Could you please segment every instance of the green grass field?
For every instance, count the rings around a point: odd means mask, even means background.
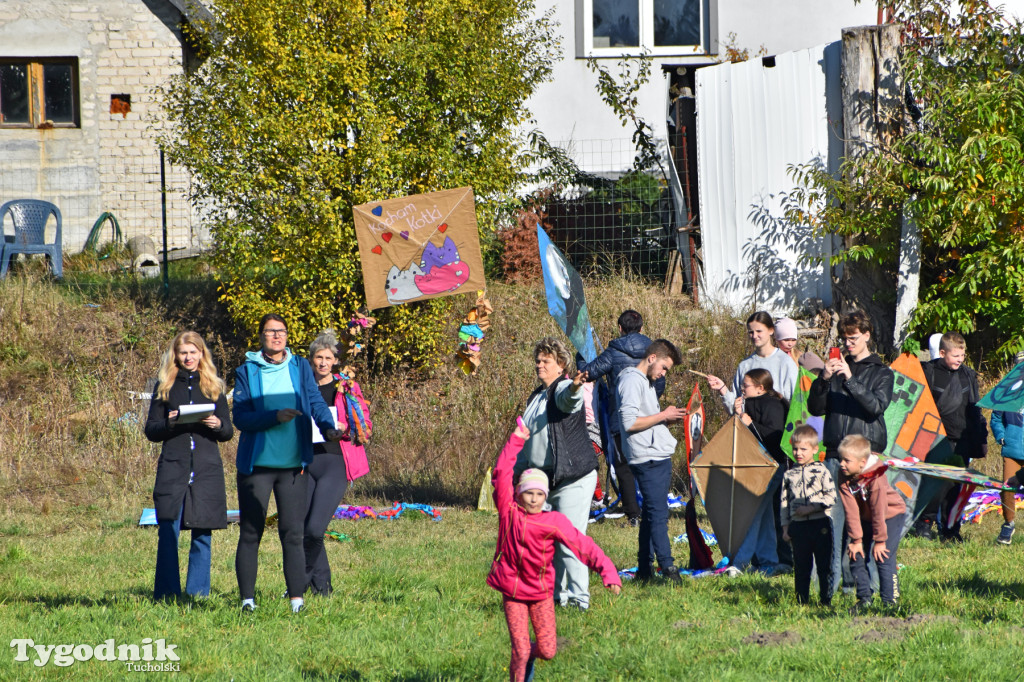
[[[388,500],[450,504],[439,524],[410,513],[395,521],[334,521],[331,528],[354,537],[353,542],[327,542],[336,592],[330,600],[314,599],[298,617],[288,610],[276,532],[265,535],[256,614],[240,613],[233,564],[238,526],[214,534],[213,595],[199,604],[153,604],[151,597],[157,531],[136,526],[142,506],[149,506],[158,447],[145,441],[139,424],[148,405],[129,396],[155,374],[159,353],[176,329],[202,329],[223,369],[233,367],[252,339],[229,325],[208,276],[177,280],[165,302],[156,283],[80,275],[59,285],[35,276],[7,277],[0,286],[0,608],[0,631],[8,643],[29,638],[39,645],[145,644],[148,638],[176,645],[180,679],[441,680],[506,680],[509,648],[499,594],[485,586],[496,534],[496,517],[467,509],[534,380],[529,353],[536,339],[555,330],[538,287],[492,283],[488,290],[496,309],[479,376],[467,379],[446,363],[431,372],[405,371],[374,377],[362,385],[373,403],[375,436],[369,447],[372,473],[359,481],[349,502],[378,505]],[[627,585],[617,599],[596,585],[590,613],[559,613],[559,634],[567,640],[554,661],[538,663],[537,680],[1018,679],[1024,634],[1024,549],[994,545],[1000,519],[989,515],[981,527],[968,527],[962,547],[908,540],[900,549],[903,600],[898,614],[871,613],[865,621],[845,615],[854,598],[841,597],[836,613],[796,606],[791,576],[690,579],[681,587]],[[694,383],[686,368],[728,376],[748,350],[742,326],[723,312],[706,312],[633,280],[588,283],[592,318],[603,339],[611,338],[616,314],[630,306],[644,312],[650,335],[670,337],[686,349],[685,365],[670,375],[666,403],[684,404]],[[141,675],[114,661],[89,660],[62,667],[15,661],[17,647],[0,654],[0,680],[50,678],[120,679]],[[635,564],[637,531],[613,521],[591,527],[594,537],[620,568]],[[230,507],[236,507],[233,441],[222,446]],[[719,401],[707,401],[709,434],[723,421]],[[996,446],[980,466],[988,474],[1002,474]],[[682,533],[682,520],[674,515],[669,531]],[[685,545],[676,545],[680,565],[688,556]]]
[[[10,640],[28,638],[39,644],[143,643],[145,637],[176,645],[180,679],[444,680],[507,679],[509,645],[498,593],[484,585],[496,535],[496,517],[487,513],[448,508],[439,523],[409,512],[396,521],[333,521],[331,528],[354,537],[351,542],[327,541],[336,590],[332,599],[311,598],[306,611],[293,616],[285,599],[279,542],[272,528],[264,538],[257,594],[259,609],[250,615],[240,613],[233,569],[237,525],[214,534],[213,595],[200,603],[154,604],[150,597],[156,545],[156,529],[136,527],[137,516],[91,507],[74,509],[63,518],[6,515],[0,528],[0,629]],[[909,538],[900,548],[902,598],[899,613],[874,612],[855,620],[845,613],[853,597],[839,596],[837,612],[796,605],[791,576],[687,579],[682,587],[626,585],[617,599],[591,578],[595,594],[588,614],[558,611],[559,636],[566,639],[554,661],[538,663],[537,680],[786,679],[1017,679],[1024,636],[1022,618],[1024,539],[1007,548],[992,544],[999,521],[990,514],[982,525],[965,528],[968,543],[954,547]],[[129,672],[122,662],[90,660],[63,667],[15,661],[15,648],[0,656],[0,679],[67,678],[119,679],[145,673]],[[591,533],[620,568],[635,564],[636,530],[611,521],[591,526]],[[672,535],[682,532],[682,519],[676,512],[669,527]],[[677,560],[686,561],[686,545],[676,544]]]

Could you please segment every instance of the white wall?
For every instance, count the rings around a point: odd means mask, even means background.
[[[152,127],[160,124],[154,89],[183,70],[183,55],[180,12],[167,0],[1,0],[0,5],[0,57],[74,57],[78,58],[80,128],[0,129],[0,201],[25,198],[42,199],[56,203],[63,216],[63,244],[66,253],[78,252],[99,214],[107,210],[115,215],[126,238],[146,234],[159,243],[161,220],[159,154]],[[190,247],[196,242],[189,206],[181,194],[169,194],[170,247]],[[125,115],[109,113],[111,94],[130,94],[132,111]],[[175,172],[167,179],[170,187],[185,187],[188,177]],[[14,231],[8,219],[7,233]]]
[[[600,98],[596,88],[596,78],[587,67],[585,59],[576,59],[576,9],[573,0],[538,0],[538,15],[553,8],[555,18],[561,25],[561,59],[554,67],[553,80],[540,86],[528,102],[536,126],[552,143],[569,147],[577,152],[577,160],[587,170],[608,170],[609,163],[624,169],[630,166],[632,157],[631,130],[622,125]],[[736,33],[736,45],[756,53],[763,45],[770,55],[832,42],[839,39],[842,28],[876,23],[877,11],[874,3],[866,1],[856,6],[851,0],[717,0],[717,30],[712,38],[715,44],[722,45],[730,32]],[[666,137],[668,76],[660,68],[665,65],[706,64],[716,61],[716,55],[698,55],[656,58],[651,81],[639,96],[639,113],[654,129],[657,136]],[[617,59],[602,59],[602,64],[614,72]]]

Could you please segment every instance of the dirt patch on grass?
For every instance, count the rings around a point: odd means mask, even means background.
[[[898,640],[902,640],[910,629],[925,623],[956,623],[957,619],[949,615],[915,614],[904,618],[880,616],[881,617],[860,617],[852,620],[853,626],[867,626],[871,628],[860,635],[855,639],[865,642],[876,642]]]
[[[802,637],[798,633],[790,631],[785,631],[781,632],[766,632],[762,633],[756,632],[741,640],[745,644],[752,644],[764,647],[798,644],[802,641]]]
[[[697,627],[697,624],[689,621],[684,620],[680,620],[673,623],[672,627],[677,630],[682,629],[687,629]]]

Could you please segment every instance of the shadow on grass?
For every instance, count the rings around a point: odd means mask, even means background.
[[[981,597],[1002,599],[1018,601],[1024,601],[1024,582],[997,582],[990,580],[976,572],[973,576],[953,579],[934,583],[934,587],[940,591],[955,589],[965,593]]]
[[[169,598],[158,602],[153,600],[153,588],[139,586],[122,591],[107,593],[100,597],[92,597],[81,595],[49,595],[37,596],[22,594],[0,594],[0,603],[5,604],[24,603],[54,609],[71,606],[90,608],[97,607],[107,608],[127,605],[155,607],[186,607],[190,609],[204,609],[219,608],[222,604],[215,594],[205,598],[194,598],[183,594],[176,598]]]
[[[22,594],[0,594],[0,603],[8,604],[17,603],[24,603],[36,605],[42,605],[50,609],[54,609],[67,606],[100,607],[109,607],[135,601],[139,599],[153,603],[152,598],[153,592],[151,588],[136,587],[114,593],[109,593],[97,598],[81,595],[53,595],[37,596]]]

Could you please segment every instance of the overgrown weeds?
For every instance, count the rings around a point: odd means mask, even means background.
[[[70,278],[61,284],[29,272],[0,281],[0,448],[6,455],[0,475],[0,489],[13,507],[36,510],[95,505],[125,511],[148,505],[158,449],[141,434],[148,403],[129,394],[146,390],[167,341],[179,330],[192,328],[204,335],[229,385],[251,339],[234,328],[216,300],[216,283],[203,272],[188,272],[174,279],[166,296],[159,280]],[[475,502],[484,472],[492,463],[516,416],[536,384],[532,358],[533,345],[542,336],[562,334],[549,315],[541,286],[491,283],[488,294],[495,308],[478,376],[465,376],[450,362],[431,371],[400,369],[361,378],[376,428],[369,449],[371,474],[357,483],[353,493],[381,501],[397,500],[460,504]],[[670,338],[684,351],[684,362],[670,377],[665,400],[683,406],[698,378],[684,370],[692,368],[729,377],[746,350],[742,325],[725,314],[696,309],[685,299],[664,296],[658,288],[622,276],[588,283],[588,302],[598,337],[606,344],[617,332],[615,321],[622,309],[633,308],[644,314],[648,336]],[[234,440],[221,448],[232,498]],[[725,416],[718,400],[706,402],[710,427],[715,428]],[[452,357],[456,349],[457,318],[448,321]]]

